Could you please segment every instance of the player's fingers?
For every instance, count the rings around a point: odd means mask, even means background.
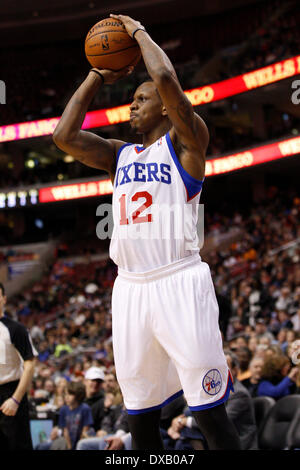
[[[123,69],[117,72],[119,77],[125,76],[126,75],[130,75],[132,72],[134,68],[133,66],[129,66],[131,67],[126,67]]]
[[[126,15],[118,15],[110,14],[110,16],[116,19],[118,19],[123,22],[128,20],[132,19],[132,18]]]
[[[109,14],[111,15],[109,16],[116,19],[120,19],[118,20],[122,21],[121,15],[122,17],[122,15]]]

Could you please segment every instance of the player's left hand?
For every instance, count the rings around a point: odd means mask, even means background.
[[[18,405],[10,398],[9,398],[1,405],[0,409],[4,415],[9,416],[15,416],[17,412],[18,409]]]
[[[124,15],[118,15],[110,14],[110,17],[120,20],[124,25],[126,29],[128,34],[132,37],[132,35],[137,28],[145,29],[143,25],[138,21],[135,20],[128,16]]]

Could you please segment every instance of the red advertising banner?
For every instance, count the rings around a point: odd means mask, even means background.
[[[206,161],[206,177],[222,174],[264,163],[300,153],[300,137],[295,137],[243,151],[238,153],[218,158],[210,159]],[[72,184],[52,186],[39,189],[39,202],[43,203],[61,201],[97,196],[107,195],[112,193],[112,185],[110,179],[103,179],[103,180]]]
[[[206,176],[210,176],[224,173],[272,161],[300,153],[300,137],[293,138],[254,148],[238,153],[218,158],[207,160],[206,165]]]
[[[112,193],[112,184],[109,178],[104,180],[94,181],[88,182],[54,186],[47,187],[39,189],[39,203],[61,201],[65,201],[74,199],[90,197],[106,195]]]
[[[225,80],[219,82],[185,91],[186,95],[194,106],[199,106],[216,101],[261,87],[300,74],[300,55],[259,69]],[[0,126],[0,142],[11,141],[43,136],[52,134],[60,118],[53,118],[15,124]],[[88,112],[82,126],[83,129],[101,127],[124,122],[129,121],[129,104],[108,109],[104,109]]]

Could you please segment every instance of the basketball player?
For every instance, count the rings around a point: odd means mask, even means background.
[[[223,351],[218,322],[218,306],[208,265],[200,260],[196,229],[197,207],[205,175],[205,155],[209,137],[205,123],[193,110],[180,85],[173,67],[165,53],[151,38],[140,23],[127,16],[111,14],[111,17],[122,21],[129,35],[137,41],[151,80],[141,84],[135,92],[130,109],[130,123],[133,130],[142,135],[143,145],[136,145],[113,139],[105,139],[80,129],[90,103],[103,84],[111,84],[132,71],[131,66],[119,72],[93,69],[70,100],[52,136],[58,147],[88,166],[105,170],[109,173],[113,184],[113,201],[114,229],[110,247],[110,256],[118,266],[118,276],[114,285],[112,300],[113,338],[114,354],[117,376],[128,412],[129,425],[133,440],[133,449],[163,449],[159,430],[160,408],[183,393],[211,449],[240,449],[240,443],[235,429],[227,416],[224,404],[232,388],[232,381]],[[175,237],[172,230],[181,216],[175,211],[175,221],[160,218],[157,206],[190,207],[191,218],[185,224],[182,237]],[[166,228],[170,229],[170,238],[153,236]],[[143,233],[148,236],[138,238]]]

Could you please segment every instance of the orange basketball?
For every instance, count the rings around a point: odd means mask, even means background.
[[[112,18],[108,18],[100,21],[93,26],[88,33],[85,42],[85,54],[91,66],[100,69],[107,69],[115,71],[122,69],[127,66],[131,65],[135,66],[140,59],[141,55],[140,49],[136,41],[129,36],[123,23],[118,20]]]

